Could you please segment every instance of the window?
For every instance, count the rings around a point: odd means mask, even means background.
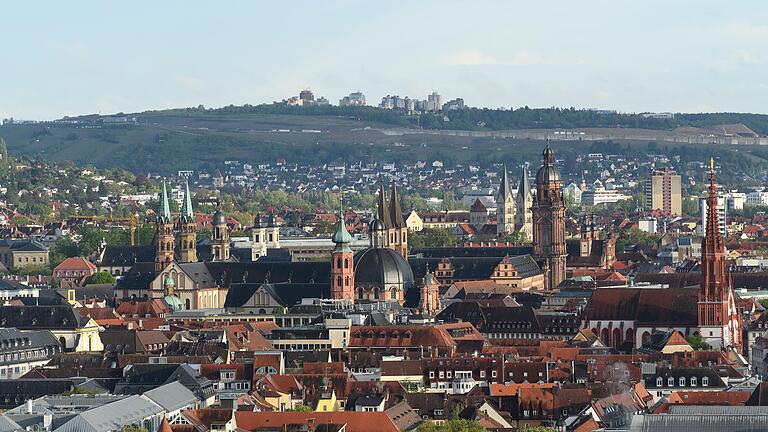
[[[657,387],[661,387],[663,385],[663,381],[662,377],[657,377],[656,384]]]
[[[439,378],[442,378],[440,379],[444,378],[444,371],[439,371]]]
[[[433,372],[435,371],[429,371],[429,378],[434,378],[435,373]]]
[[[691,377],[690,381],[690,385],[692,386],[696,386],[697,384],[697,378],[695,377]]]
[[[524,417],[528,417],[529,416],[529,412],[527,409],[523,411],[523,415]]]
[[[446,378],[452,378],[452,371],[446,371]]]
[[[685,377],[680,377],[678,381],[679,382],[679,386],[684,387],[685,385],[686,380]]]
[[[674,385],[674,377],[668,377],[667,382],[668,387],[673,387]]]
[[[497,372],[498,371],[494,370],[492,372],[492,377],[495,378],[497,377]]]
[[[709,379],[706,376],[702,378],[702,386],[707,388],[708,384]]]
[[[484,378],[486,374],[485,371],[486,370],[480,370],[480,377],[483,378]]]

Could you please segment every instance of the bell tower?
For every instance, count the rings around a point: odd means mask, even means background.
[[[179,226],[180,232],[179,236],[180,246],[180,262],[188,263],[189,262],[197,262],[196,235],[196,224],[188,181],[185,184],[185,195],[181,215],[179,219]]]
[[[562,182],[560,174],[555,165],[554,154],[548,143],[543,153],[543,163],[536,176],[536,194],[533,200],[532,212],[533,216],[533,232],[534,254],[537,259],[542,262],[546,269],[545,276],[545,289],[554,289],[565,279],[567,255],[565,237],[565,209],[562,192]]]
[[[165,180],[163,180],[160,203],[156,219],[155,242],[156,256],[155,254],[154,267],[155,273],[160,273],[169,264],[174,260],[174,250],[175,248],[173,220],[171,216],[170,208]]]
[[[227,225],[227,217],[218,205],[216,211],[213,215],[212,221],[213,229],[211,242],[211,246],[213,261],[228,261],[230,258],[230,248],[229,235]]]
[[[331,298],[338,300],[346,299],[354,302],[354,255],[350,245],[352,241],[352,237],[346,228],[346,224],[343,212],[340,212],[338,224],[332,240],[335,246],[331,254]]]

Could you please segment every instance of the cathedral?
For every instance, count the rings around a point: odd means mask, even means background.
[[[534,254],[537,260],[541,262],[545,275],[545,289],[554,289],[566,278],[566,266],[567,256],[565,236],[565,209],[562,191],[562,182],[560,174],[555,165],[554,153],[548,143],[543,153],[543,163],[536,176],[536,193],[532,201],[533,238]]]
[[[523,167],[521,178],[518,187],[517,194],[513,194],[510,184],[507,170],[505,165],[502,174],[502,178],[496,199],[497,209],[497,223],[496,230],[498,237],[515,232],[523,232],[529,240],[533,233],[533,221],[531,209],[533,202],[533,196],[531,191],[527,166]]]

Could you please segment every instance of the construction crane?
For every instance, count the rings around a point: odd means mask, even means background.
[[[68,217],[71,219],[95,222],[105,222],[109,223],[122,222],[127,222],[129,227],[130,241],[131,246],[136,246],[138,243],[138,229],[140,225],[138,215],[135,209],[131,211],[131,212],[128,218],[114,218],[111,212],[110,212],[109,216],[98,216],[94,215],[90,216],[76,215]]]

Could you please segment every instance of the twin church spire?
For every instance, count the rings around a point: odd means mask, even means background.
[[[197,262],[196,237],[196,223],[188,181],[185,184],[185,193],[180,216],[176,222],[173,218],[170,209],[170,204],[165,179],[163,181],[156,221],[155,243],[156,253],[154,263],[155,272],[159,273],[169,264],[176,259],[177,245],[177,237],[173,225],[178,222],[178,262]]]

